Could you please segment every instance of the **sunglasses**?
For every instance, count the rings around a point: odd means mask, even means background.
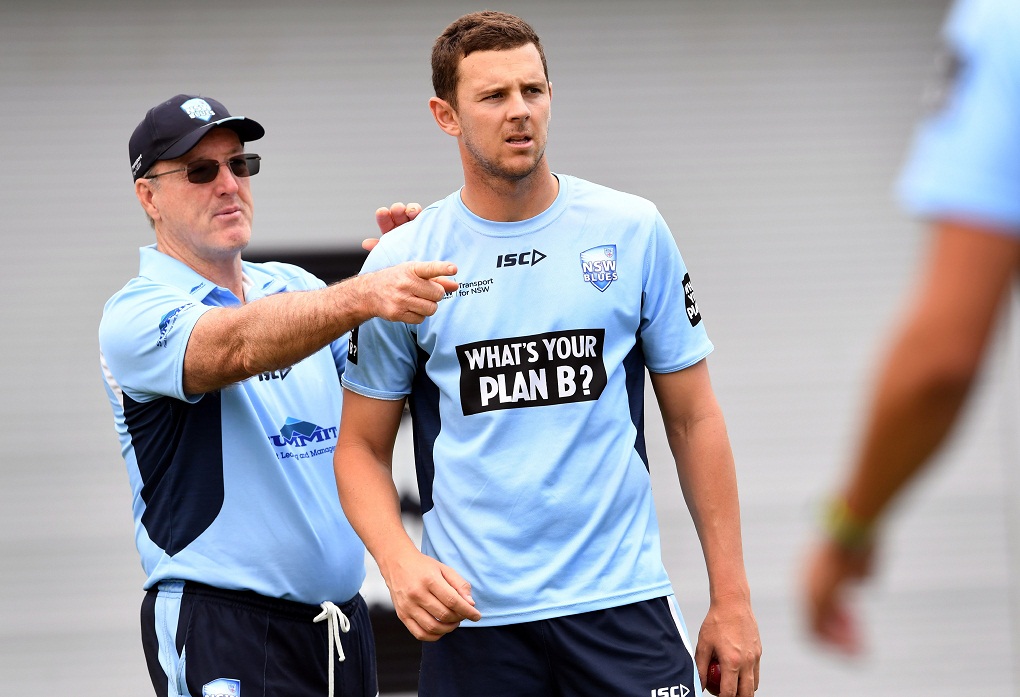
[[[185,167],[159,173],[144,178],[151,179],[174,173],[185,172],[189,182],[196,184],[203,184],[211,182],[217,178],[221,166],[225,164],[229,167],[232,174],[238,177],[249,177],[258,173],[260,169],[260,156],[256,154],[245,154],[233,157],[224,162],[220,162],[210,159],[202,159],[191,162]]]

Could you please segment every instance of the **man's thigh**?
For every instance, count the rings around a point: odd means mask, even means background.
[[[491,627],[462,627],[433,643],[423,645],[420,697],[576,697],[631,695],[638,697],[685,697],[702,693],[684,623],[671,598],[660,598],[613,608],[528,623]]]
[[[248,694],[320,697],[328,693],[329,660],[335,661],[334,693],[339,697],[375,697],[377,690],[374,646],[368,612],[359,595],[342,609],[351,622],[351,631],[340,635],[346,660],[340,663],[335,652],[330,656],[326,623],[313,623],[318,607],[227,591],[170,582],[147,594],[142,606],[142,638],[150,675],[158,697],[208,697],[216,695]]]
[[[423,643],[418,697],[551,697],[556,694],[548,664],[544,654],[540,622],[490,627],[461,627],[435,641]]]
[[[561,697],[589,697],[593,695],[613,695],[643,697],[682,697],[701,695],[700,681],[693,658],[693,652],[682,618],[671,597],[663,597],[607,609],[549,620],[550,644],[556,648],[555,678]]]

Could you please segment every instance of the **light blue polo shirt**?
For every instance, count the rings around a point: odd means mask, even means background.
[[[348,340],[345,336],[289,368],[264,374],[204,395],[185,395],[182,384],[182,368],[189,335],[201,315],[212,308],[239,306],[238,298],[152,246],[140,249],[140,272],[105,305],[99,332],[102,367],[132,490],[136,543],[147,578],[146,589],[165,579],[181,579],[312,604],[350,599],[357,593],[365,576],[364,548],[340,509],[332,464],[341,409],[340,374],[344,371]],[[275,293],[323,288],[323,282],[293,265],[243,263],[245,293],[249,303]]]
[[[559,196],[545,212],[524,222],[500,223],[480,219],[462,204],[459,191],[422,211],[415,220],[386,235],[367,259],[365,272],[409,260],[443,259],[457,264],[459,289],[439,303],[438,311],[418,326],[370,319],[353,336],[343,386],[369,397],[388,400],[410,398],[424,527],[422,551],[453,567],[469,581],[484,625],[511,624],[596,610],[672,594],[663,564],[643,433],[645,371],[674,372],[696,364],[712,351],[685,266],[672,235],[655,207],[647,200],[561,174]],[[672,460],[651,464],[673,469]]]
[[[945,25],[944,35],[955,66],[942,107],[921,125],[899,184],[899,194],[906,208],[917,215],[928,218],[950,217],[986,224],[1020,234],[1020,0],[962,0],[954,5]]]

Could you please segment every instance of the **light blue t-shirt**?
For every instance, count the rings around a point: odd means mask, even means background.
[[[394,401],[410,394],[418,479],[424,517],[423,551],[459,571],[470,583],[484,625],[512,624],[612,607],[672,593],[663,564],[643,436],[644,369],[662,373],[682,370],[705,358],[712,351],[685,267],[671,233],[655,207],[646,200],[561,174],[558,197],[544,213],[523,222],[497,223],[480,219],[463,206],[459,191],[423,210],[415,220],[387,235],[369,256],[365,272],[409,260],[445,260],[457,263],[460,288],[440,302],[438,311],[418,326],[372,319],[353,333],[343,386],[370,397]]]
[[[941,107],[920,127],[899,184],[899,194],[908,210],[925,218],[950,217],[981,223],[1020,233],[1020,0],[963,0],[955,4],[945,24],[944,33],[952,58],[953,74]]]
[[[204,395],[185,395],[182,383],[183,358],[191,332],[201,315],[215,307],[240,305],[231,291],[215,285],[181,262],[150,247],[140,249],[140,272],[106,304],[99,332],[102,365],[132,489],[136,539],[148,588],[165,579],[180,579],[312,604],[344,601],[356,595],[365,577],[364,548],[340,509],[332,464],[341,409],[340,375],[344,370],[348,340],[345,336],[289,368],[259,375]],[[243,263],[246,298],[250,301],[281,292],[323,288],[323,282],[293,265]]]

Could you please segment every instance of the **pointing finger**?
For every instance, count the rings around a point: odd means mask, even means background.
[[[428,262],[413,262],[411,266],[412,272],[424,279],[432,279],[441,276],[452,276],[457,273],[457,269],[456,265],[450,262],[436,261]]]
[[[459,283],[455,279],[443,277],[437,277],[432,280],[441,285],[446,293],[451,293],[455,291],[459,288]]]

